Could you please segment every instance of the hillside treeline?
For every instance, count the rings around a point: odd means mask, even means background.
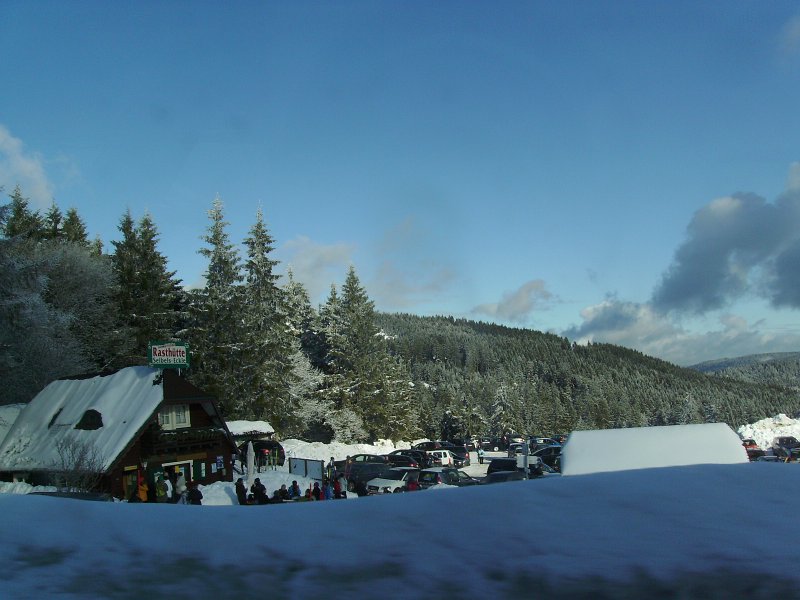
[[[420,317],[411,315],[381,314],[377,320],[389,339],[390,346],[409,366],[423,411],[433,418],[450,410],[454,420],[467,422],[467,429],[508,430],[535,433],[559,433],[575,429],[699,423],[721,421],[737,426],[782,412],[793,414],[800,410],[800,393],[765,382],[749,382],[710,376],[647,356],[636,351],[608,344],[576,345],[557,335],[445,317]]]
[[[379,314],[352,266],[340,288],[333,285],[325,303],[312,308],[306,288],[289,271],[284,279],[278,275],[273,240],[260,209],[246,237],[238,243],[229,239],[222,201],[214,200],[199,252],[207,261],[203,288],[187,290],[167,267],[167,258],[158,250],[158,228],[147,212],[137,220],[128,210],[120,216],[117,238],[106,248],[99,239],[89,240],[85,225],[75,208],[63,213],[55,203],[43,214],[32,208],[18,186],[0,208],[0,377],[5,391],[1,403],[28,402],[52,380],[71,375],[102,372],[146,363],[148,341],[188,341],[192,360],[186,377],[215,396],[226,419],[268,420],[282,437],[349,442],[426,437],[567,432],[577,428],[599,428],[723,421],[737,425],[800,408],[798,393],[780,387],[709,376],[611,345],[576,346],[555,335],[443,317]]]

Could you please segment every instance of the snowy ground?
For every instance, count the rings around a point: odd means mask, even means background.
[[[800,598],[800,571],[796,567],[796,542],[800,537],[797,499],[800,495],[800,464],[764,463],[702,465],[547,478],[530,481],[325,502],[243,507],[234,505],[232,484],[203,487],[205,506],[86,502],[12,493],[0,494],[0,508],[5,526],[0,543],[0,595],[4,598],[48,597],[57,593],[66,598],[242,598],[250,596],[291,597],[310,594],[422,598],[460,597],[533,598],[557,595],[561,598]],[[288,453],[324,460],[356,453],[357,449],[285,442]],[[269,491],[294,477],[284,470],[261,473]]]

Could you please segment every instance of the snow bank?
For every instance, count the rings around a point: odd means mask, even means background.
[[[228,421],[226,424],[230,432],[234,436],[244,436],[249,434],[256,435],[267,435],[274,434],[274,428],[267,422],[262,420],[258,421],[237,420],[235,421]]]
[[[562,452],[561,467],[563,476],[570,475],[701,464],[731,464],[748,462],[747,455],[741,444],[741,440],[729,426],[723,423],[581,431],[572,431]]]
[[[780,414],[773,417],[763,419],[752,424],[745,425],[738,428],[737,432],[742,439],[751,439],[755,440],[759,447],[766,450],[771,446],[772,441],[775,437],[786,436],[793,436],[800,439],[800,420],[791,418],[784,414]]]

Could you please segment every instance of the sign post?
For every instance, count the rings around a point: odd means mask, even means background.
[[[177,369],[188,369],[190,362],[190,355],[188,343],[182,342],[150,342],[148,345],[148,362],[149,366],[162,369],[168,368]]]

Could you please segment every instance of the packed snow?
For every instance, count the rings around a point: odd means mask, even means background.
[[[237,506],[232,482],[202,487],[204,506],[89,502],[24,494],[23,484],[3,484],[0,505],[6,525],[0,548],[0,575],[3,597],[130,598],[170,596],[174,598],[271,596],[290,597],[306,594],[431,598],[488,595],[495,597],[644,597],[723,598],[746,592],[746,597],[799,597],[800,581],[793,544],[800,536],[800,520],[796,515],[796,500],[800,495],[800,464],[754,463],[651,468],[565,477],[549,476],[529,481],[330,501],[259,506]],[[283,442],[288,455],[324,461],[362,452],[383,453],[395,447],[387,441],[378,447],[311,444],[289,439]],[[311,483],[280,468],[258,473],[270,492],[296,478],[303,488]],[[486,467],[474,464],[466,470],[477,474]]]

